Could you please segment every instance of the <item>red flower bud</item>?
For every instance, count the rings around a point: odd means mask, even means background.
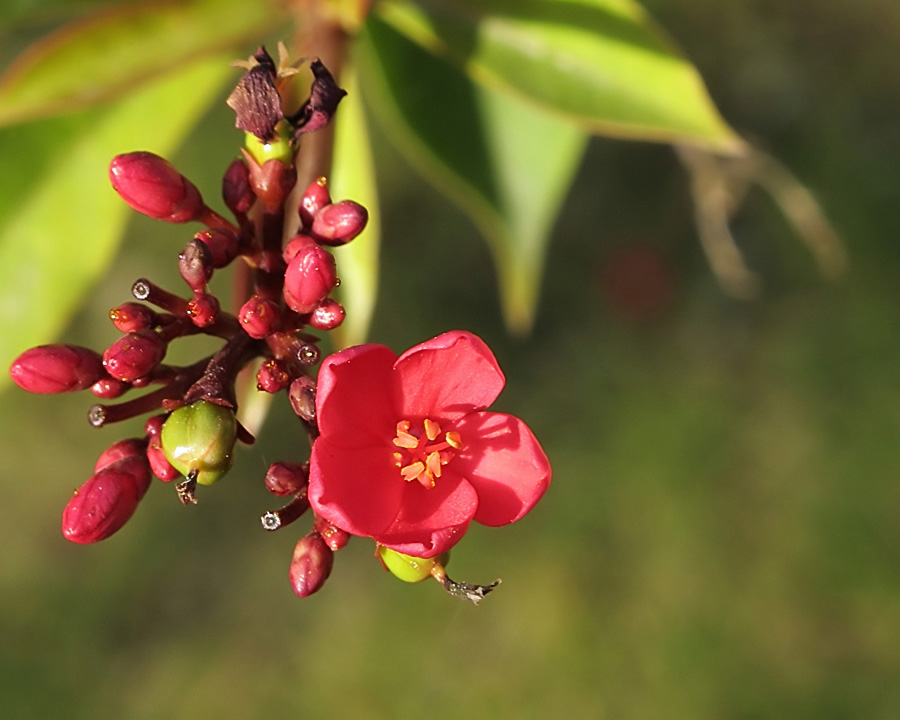
[[[314,528],[331,550],[336,552],[344,547],[350,539],[350,534],[345,531],[338,528],[325,518],[317,515],[314,522]]]
[[[322,244],[333,246],[343,245],[356,237],[364,229],[368,219],[368,213],[365,207],[353,201],[344,200],[324,208],[315,215],[311,229],[311,234]]]
[[[289,571],[289,576],[292,588],[295,594],[300,597],[306,597],[318,591],[330,575],[333,565],[333,552],[318,533],[312,532],[301,539],[295,547]]]
[[[29,392],[44,394],[78,391],[88,388],[104,376],[102,357],[93,350],[73,345],[54,344],[31,348],[19,356],[12,364],[9,371],[11,377],[18,386]]]
[[[94,473],[98,472],[105,467],[126,457],[139,457],[144,454],[146,446],[146,441],[136,438],[119,440],[104,451],[97,460],[94,467]]]
[[[103,354],[103,364],[110,376],[116,379],[130,382],[147,375],[159,365],[166,353],[166,342],[153,330],[142,330],[141,331],[129,333],[112,344]]]
[[[305,191],[301,199],[298,210],[303,227],[308,228],[312,226],[315,215],[323,208],[331,204],[331,199],[327,184],[327,179],[324,177],[320,177],[309,185]]]
[[[124,333],[134,332],[145,329],[151,329],[157,322],[157,314],[145,305],[134,302],[127,302],[109,311],[109,317],[117,329]]]
[[[203,328],[214,324],[218,319],[220,315],[220,304],[215,296],[205,293],[198,293],[188,302],[187,309],[187,314],[195,326]]]
[[[227,229],[217,228],[204,230],[195,234],[194,238],[207,246],[210,252],[213,267],[217,269],[225,267],[236,258],[240,250],[240,243],[234,232]]]
[[[287,166],[279,159],[268,159],[261,167],[246,150],[242,150],[248,165],[250,185],[254,193],[263,205],[265,212],[270,213],[277,213],[283,206],[285,201],[296,183],[296,170],[293,165]]]
[[[306,486],[308,479],[308,463],[301,464],[290,462],[276,462],[269,466],[265,479],[266,488],[274,495],[283,497],[296,494]]]
[[[282,255],[285,263],[289,263],[298,253],[302,249],[308,246],[317,244],[315,239],[308,235],[302,234],[298,234],[291,239],[284,247]]]
[[[308,422],[314,422],[316,417],[316,386],[314,381],[310,378],[304,375],[293,381],[290,387],[289,394],[289,399],[293,410],[300,418]]]
[[[264,392],[272,393],[276,393],[288,387],[291,382],[291,376],[284,362],[276,359],[267,359],[260,366],[257,373],[257,389]]]
[[[182,223],[199,219],[205,208],[201,195],[195,186],[183,176],[166,160],[150,152],[134,152],[115,157],[110,164],[109,175],[113,187],[132,208],[150,217],[172,223]]]
[[[195,237],[187,243],[179,256],[179,273],[194,293],[202,292],[213,275],[213,264],[212,253],[206,244]]]
[[[242,327],[249,336],[255,339],[262,339],[277,331],[280,325],[280,306],[272,300],[266,300],[254,295],[241,307],[238,316]]]
[[[181,472],[172,466],[169,462],[157,438],[155,441],[151,441],[146,450],[146,456],[152,473],[156,477],[164,482],[170,482],[182,476]]]
[[[312,245],[300,249],[290,262],[285,272],[283,293],[288,307],[301,314],[309,313],[326,297],[336,285],[337,281],[336,267],[333,256],[325,249],[317,245]]]
[[[345,318],[346,313],[342,305],[332,298],[325,298],[316,307],[312,312],[309,319],[309,325],[317,329],[326,331],[334,329],[340,325]]]
[[[70,541],[83,544],[96,542],[105,539],[121,528],[133,514],[140,499],[149,485],[151,479],[149,466],[145,457],[129,456],[112,463],[95,473],[77,490],[64,509],[62,519],[62,534]]]
[[[131,383],[113,378],[107,375],[101,378],[91,386],[90,391],[97,397],[103,399],[113,399],[119,397],[132,387]]]
[[[246,163],[240,159],[236,159],[230,164],[223,177],[222,190],[222,196],[226,206],[236,215],[242,215],[247,213],[256,199],[250,186],[249,173]]]

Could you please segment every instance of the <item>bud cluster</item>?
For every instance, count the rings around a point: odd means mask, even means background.
[[[63,510],[62,533],[72,543],[95,543],[115,533],[131,518],[154,479],[173,484],[182,505],[195,504],[197,487],[215,484],[233,467],[236,442],[253,443],[254,437],[238,420],[238,375],[254,372],[257,391],[286,396],[313,449],[310,462],[278,461],[269,466],[264,484],[281,506],[260,517],[266,531],[283,529],[312,509],[312,528],[297,541],[287,573],[293,593],[303,598],[320,590],[332,571],[334,556],[357,530],[322,505],[322,472],[317,453],[329,431],[327,404],[317,405],[314,369],[321,359],[318,333],[335,329],[344,321],[345,310],[332,294],[340,282],[332,249],[350,242],[363,231],[369,218],[365,208],[352,200],[332,201],[325,176],[312,180],[294,201],[298,138],[329,123],[344,92],[317,58],[310,65],[314,79],[308,100],[296,112],[286,112],[281,92],[296,71],[280,46],[278,67],[263,47],[244,64],[246,72],[227,101],[245,135],[240,154],[225,170],[220,194],[231,219],[210,209],[197,187],[166,160],[147,151],[115,156],[108,170],[113,188],[130,207],[152,218],[175,224],[200,223],[177,257],[178,271],[187,288],[176,293],[141,277],[131,287],[132,298],[109,311],[109,318],[119,335],[101,352],[74,345],[45,345],[26,350],[12,364],[9,375],[22,388],[33,393],[58,393],[89,390],[98,401],[88,411],[89,424],[97,428],[146,414],[142,436],[117,441],[101,454],[89,478],[78,488]],[[423,437],[410,435],[408,419],[398,425],[391,479],[405,456],[411,462],[399,471],[407,480],[440,477],[442,467],[462,447],[458,432],[448,432],[440,440],[438,423],[426,417]],[[476,603],[496,585],[476,586],[449,580],[444,569],[447,557],[413,558],[376,540],[379,559],[388,571],[410,583],[434,577],[448,592]],[[220,340],[218,351],[183,366],[166,362],[171,342],[199,333]],[[447,334],[418,347],[442,356],[441,339],[452,334],[461,347],[474,348],[491,388],[502,375],[481,340],[460,332]],[[498,525],[518,519],[512,505],[521,500],[526,513],[550,479],[539,475],[546,459],[538,463],[539,493],[529,495],[518,483],[489,518]],[[229,267],[233,272],[234,296],[226,307],[209,286],[216,272]],[[523,460],[505,453],[493,469],[519,471],[543,452],[525,443]],[[430,505],[399,513],[406,532],[440,511]],[[363,393],[354,393],[353,423],[368,408]],[[371,490],[366,468],[349,465],[353,479],[363,478]],[[447,538],[458,538],[463,531],[458,520]],[[487,482],[488,497],[496,502],[500,492]],[[477,432],[471,447],[479,447]]]
[[[55,344],[28,349],[13,362],[9,373],[18,386],[35,394],[88,390],[99,400],[87,413],[94,428],[148,413],[143,436],[114,442],[97,460],[93,473],[64,506],[62,534],[75,543],[93,543],[111,536],[131,518],[154,477],[165,484],[176,480],[177,497],[185,504],[196,503],[196,486],[214,484],[233,466],[235,442],[254,441],[236,418],[238,373],[255,366],[258,391],[286,394],[311,442],[316,436],[314,367],[320,359],[319,338],[308,332],[333,330],[343,322],[345,310],[331,294],[339,282],[332,248],[350,242],[364,229],[368,218],[365,208],[351,200],[332,202],[325,177],[312,181],[295,206],[288,202],[297,179],[295,161],[299,136],[327,124],[344,94],[318,59],[311,62],[314,79],[310,98],[293,116],[283,111],[279,89],[295,71],[283,63],[280,69],[262,47],[245,65],[247,71],[227,102],[237,113],[236,125],[246,131],[244,147],[222,176],[222,199],[234,219],[228,219],[209,207],[197,187],[165,159],[144,150],[114,157],[109,168],[110,184],[128,205],[151,218],[177,224],[198,223],[204,226],[189,238],[178,256],[178,272],[188,288],[185,293],[171,292],[142,277],[132,285],[132,299],[110,310],[109,317],[120,336],[101,352],[73,345]],[[345,545],[349,535],[317,516],[312,531],[299,540],[289,569],[291,586],[301,597],[316,592],[331,572],[333,553]],[[289,524],[310,508],[306,496],[308,463],[277,462],[270,467],[264,482],[273,495],[288,499],[286,506],[263,516],[263,526],[272,531]],[[165,363],[170,342],[196,333],[221,339],[220,350],[186,366]],[[233,265],[246,294],[230,313],[209,288],[214,272]],[[282,247],[285,226],[299,226],[296,235]],[[151,388],[129,401],[108,402],[144,388]]]

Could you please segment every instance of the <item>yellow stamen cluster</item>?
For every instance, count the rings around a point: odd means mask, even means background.
[[[454,431],[445,432],[441,440],[442,432],[439,423],[426,417],[423,422],[422,434],[418,436],[412,433],[410,420],[402,420],[397,425],[395,438],[391,441],[400,450],[394,453],[395,464],[400,470],[401,477],[408,482],[416,480],[424,487],[429,488],[435,486],[435,479],[441,477],[443,468],[463,446],[459,433]]]

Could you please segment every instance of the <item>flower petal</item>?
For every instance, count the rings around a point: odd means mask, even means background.
[[[446,470],[432,488],[426,488],[417,482],[407,483],[400,511],[394,521],[385,531],[374,538],[379,543],[395,550],[418,557],[431,557],[446,551],[462,538],[478,507],[478,496],[471,484],[454,472]]]
[[[354,535],[371,536],[384,532],[398,514],[406,486],[393,462],[390,446],[357,446],[351,450],[331,442],[329,438],[321,436],[314,442],[310,462],[308,497],[314,511],[339,528]]]
[[[497,526],[514,522],[524,516],[538,501],[549,485],[551,478],[550,464],[540,445],[526,424],[516,417],[500,413],[480,412],[463,417],[455,426],[463,441],[464,448],[448,465],[469,480],[478,493],[479,503],[474,519],[484,525]]]
[[[472,412],[485,409],[497,398],[505,383],[505,378],[492,352],[480,338],[465,331],[452,331],[415,346],[399,357],[393,366],[397,375],[396,392],[396,407],[402,410],[403,417],[427,417],[453,420]]]
[[[323,362],[318,374],[316,396],[317,423],[322,436],[326,436],[334,443],[351,445],[389,443],[395,432],[397,418],[392,400],[392,367],[397,355],[384,345],[368,344],[349,348],[329,356]]]

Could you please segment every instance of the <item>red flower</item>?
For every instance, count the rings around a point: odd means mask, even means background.
[[[398,358],[388,347],[372,344],[353,347],[325,358],[319,373],[316,406],[320,434],[312,449],[308,496],[316,513],[350,534],[372,537],[378,543],[411,556],[429,557],[443,553],[460,540],[472,520],[494,527],[519,520],[535,505],[550,483],[551,470],[547,457],[527,426],[516,417],[484,411],[502,390],[505,379],[490,349],[476,335],[454,330],[412,348]]]

